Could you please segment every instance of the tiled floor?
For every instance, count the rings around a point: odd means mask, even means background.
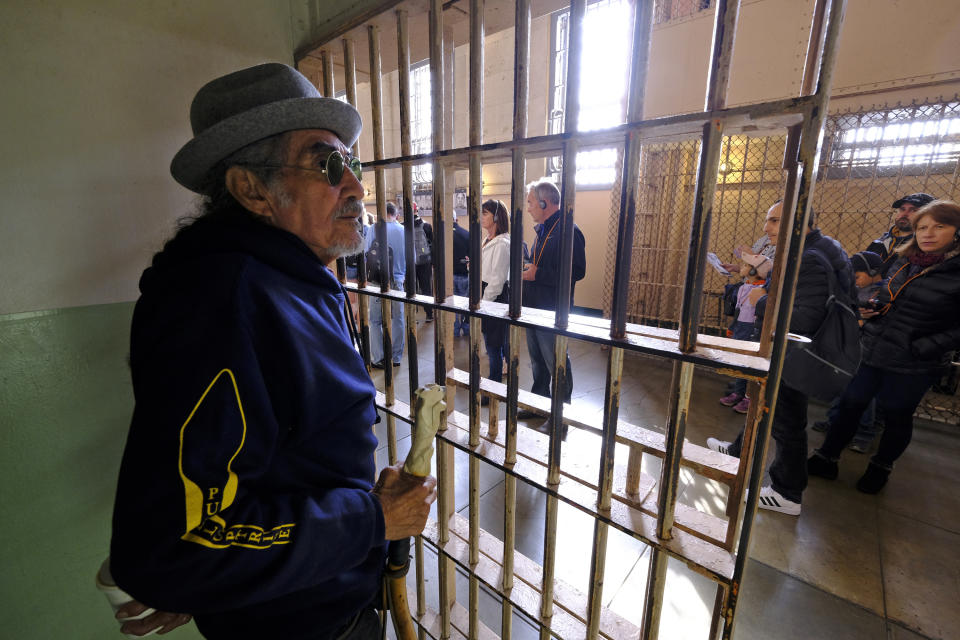
[[[840,477],[834,482],[811,478],[800,518],[760,510],[754,526],[749,562],[737,614],[736,638],[960,639],[960,427],[925,423],[917,425],[911,446],[899,462],[888,487],[878,496],[862,495],[852,487],[867,461],[867,456],[847,451],[842,460]],[[707,639],[716,589],[712,582],[671,559],[660,631],[662,639]],[[611,528],[602,603],[613,612],[639,626],[649,562],[648,548],[634,539]],[[620,418],[652,428],[663,429],[671,367],[666,361],[630,355],[625,360]],[[697,370],[686,438],[701,445],[709,435],[732,440],[744,418],[717,403],[727,380],[712,373]],[[593,526],[591,518],[561,503],[558,531],[557,578],[586,592],[589,579]],[[596,345],[572,341],[570,351],[574,376],[573,404],[602,417],[606,356]],[[517,551],[538,562],[542,560],[545,498],[522,482],[517,484]],[[502,472],[481,464],[480,496],[481,527],[497,536],[502,528],[504,494]],[[715,513],[722,513],[727,488],[684,471],[678,500]],[[421,383],[432,380],[433,323],[418,327]],[[457,452],[455,507],[464,516],[468,505],[466,454]],[[495,597],[485,593],[481,599],[481,621],[499,634],[501,609]],[[564,445],[569,451],[598,451],[598,438],[592,434],[573,429]],[[396,373],[397,398],[408,399],[406,358]],[[515,614],[513,636],[525,639],[537,635],[529,623]],[[466,370],[468,339],[455,338],[456,365]],[[398,450],[401,460],[409,445],[407,427],[398,424]],[[525,346],[521,350],[521,388],[530,388]],[[658,475],[659,460],[644,460],[644,472]],[[466,605],[466,579],[461,575],[457,598]],[[811,405],[810,421],[821,418],[824,408]],[[457,409],[465,412],[466,394],[458,393]],[[811,448],[819,443],[823,435],[810,431]],[[385,425],[380,424],[377,433],[385,443]],[[377,459],[384,464],[387,451],[382,447]],[[382,372],[373,377],[382,386]]]

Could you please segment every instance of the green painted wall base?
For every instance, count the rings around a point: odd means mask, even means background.
[[[4,533],[0,547],[0,601],[3,605],[1,637],[30,640],[122,638],[105,598],[94,587],[94,576],[109,547],[111,514],[117,474],[133,404],[127,359],[132,302],[0,316],[0,431],[4,436],[0,452],[0,504]],[[164,637],[185,639],[201,637],[192,623]]]

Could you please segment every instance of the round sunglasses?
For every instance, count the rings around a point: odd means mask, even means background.
[[[330,185],[335,186],[339,185],[347,168],[356,176],[358,181],[362,179],[362,163],[358,158],[351,156],[346,156],[336,149],[329,153],[325,159],[319,162],[319,168],[308,167],[286,164],[269,164],[255,165],[264,168],[288,168],[321,173],[325,174]]]

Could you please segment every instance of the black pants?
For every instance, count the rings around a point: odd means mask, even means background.
[[[773,488],[788,500],[799,503],[808,480],[806,462],[808,455],[808,445],[806,428],[808,399],[806,395],[799,391],[781,383],[773,423],[771,429],[771,435],[776,445],[775,457],[769,469]],[[743,430],[729,448],[729,454],[739,457],[742,449],[743,439]]]
[[[377,611],[371,607],[367,607],[360,612],[357,616],[347,624],[345,628],[341,629],[335,637],[335,640],[378,640],[381,636],[381,632],[380,617]]]
[[[877,406],[882,410],[884,418],[884,430],[873,462],[889,470],[906,449],[912,437],[913,414],[924,395],[937,379],[935,374],[906,374],[878,368],[862,363],[857,372],[840,398],[836,420],[832,422],[819,452],[827,458],[838,459],[842,451],[855,435],[860,415],[874,397],[877,401]]]
[[[418,293],[422,295],[433,295],[432,288],[432,264],[428,264],[416,265],[415,269],[416,273],[416,280]],[[433,317],[433,311],[430,307],[426,307],[425,312],[428,319]]]

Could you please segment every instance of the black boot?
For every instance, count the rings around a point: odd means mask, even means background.
[[[815,450],[813,454],[807,461],[807,467],[808,475],[824,478],[830,480],[835,480],[838,476],[838,463],[829,459],[822,455],[819,451]]]
[[[889,476],[891,470],[883,467],[871,461],[863,474],[856,484],[856,488],[861,492],[869,494],[876,494],[884,487],[888,480]]]

